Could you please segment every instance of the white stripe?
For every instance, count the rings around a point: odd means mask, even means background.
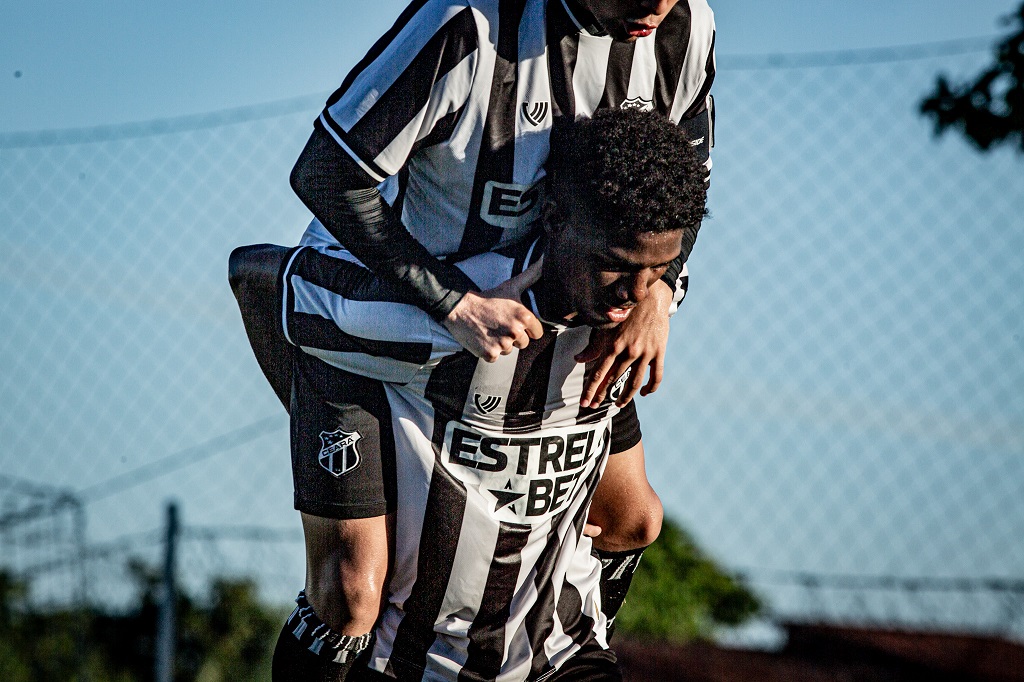
[[[627,93],[627,99],[633,99],[637,98],[653,104],[654,96],[654,87],[657,73],[655,51],[657,30],[652,35],[635,41],[630,76]]]
[[[711,50],[715,27],[713,13],[705,0],[689,0],[691,15],[691,27],[686,56],[669,117],[673,122],[678,122],[695,101],[706,79],[706,60]]]
[[[283,298],[281,307],[282,311],[282,330],[287,342],[290,344],[295,345],[289,333],[288,320],[289,307],[288,300],[288,292],[290,288],[290,274],[293,262],[302,249],[296,249],[290,258],[284,271],[286,274],[284,284],[282,291]]]
[[[603,97],[607,73],[607,68],[612,40],[605,36],[593,36],[584,32],[579,35],[578,51],[576,65],[573,75],[573,85],[577,118],[587,118],[592,117]]]

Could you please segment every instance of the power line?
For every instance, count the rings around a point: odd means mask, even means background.
[[[21,148],[93,143],[147,137],[206,129],[306,112],[310,113],[310,122],[323,105],[327,95],[322,93],[281,100],[255,105],[225,109],[219,111],[146,121],[78,128],[20,132],[0,133],[0,148]]]
[[[312,117],[323,105],[328,93],[318,93],[260,104],[163,119],[79,128],[0,133],[0,148],[23,148],[92,143],[146,137],[206,129],[306,112]],[[843,66],[847,65],[896,62],[973,53],[990,49],[1002,36],[985,36],[957,40],[838,51],[793,53],[718,55],[717,60],[723,70],[765,70],[795,68]]]
[[[836,574],[753,568],[742,568],[737,570],[737,576],[759,583],[766,584],[798,586],[811,589],[832,589],[866,591],[895,591],[907,593],[926,592],[970,593],[979,592],[1024,593],[1024,580],[998,577],[946,577],[878,575]]]
[[[830,67],[851,65],[899,62],[975,53],[991,49],[1002,36],[984,36],[957,40],[848,50],[796,53],[718,55],[716,59],[721,70],[771,70],[793,68]]]
[[[212,438],[203,443],[166,456],[158,460],[77,491],[76,495],[85,503],[94,502],[193,464],[252,441],[283,428],[285,419],[283,415],[273,415]]]

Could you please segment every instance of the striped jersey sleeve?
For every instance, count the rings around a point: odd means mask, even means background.
[[[403,13],[390,31],[383,36],[349,74],[341,86],[329,99],[319,121],[341,146],[374,178],[381,181],[398,172],[418,146],[433,136],[443,135],[453,124],[469,96],[481,41],[478,14],[465,0],[415,0]]]
[[[405,299],[401,292],[378,277],[346,251],[332,246],[299,246],[288,256],[282,279],[282,327],[289,342],[333,366],[368,377],[399,384],[409,383],[423,368],[435,365],[443,357],[463,350],[447,330],[419,308]],[[491,288],[511,277],[515,267],[521,267],[531,250],[520,248],[518,256],[505,253],[487,252],[457,264],[480,287]]]

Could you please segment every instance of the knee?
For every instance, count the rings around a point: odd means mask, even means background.
[[[275,286],[279,268],[287,248],[268,244],[259,244],[238,247],[233,250],[229,256],[228,265],[228,280],[235,297],[241,300],[247,290],[257,286]]]
[[[636,547],[645,547],[653,544],[660,534],[662,526],[664,513],[660,498],[654,490],[650,489],[648,494],[638,503],[627,523],[627,530],[629,534],[630,543]]]
[[[598,524],[602,527],[602,532],[598,539],[598,547],[612,551],[623,551],[642,548],[651,545],[660,535],[663,519],[663,508],[660,498],[654,490],[648,486],[645,491],[634,491],[625,502],[616,505],[614,509],[603,509],[601,515],[603,522]]]
[[[381,611],[385,571],[375,564],[371,566],[355,561],[350,558],[336,556],[329,563],[309,571],[306,588],[307,596],[316,613],[329,627],[343,634],[360,634],[370,631]]]

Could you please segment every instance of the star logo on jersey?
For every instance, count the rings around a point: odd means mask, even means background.
[[[529,103],[525,102],[521,105],[521,109],[524,119],[534,127],[539,126],[546,118],[549,107],[548,102],[541,102]]]
[[[624,100],[620,106],[621,109],[635,109],[645,112],[654,111],[654,104],[652,100],[647,100],[638,96]]]
[[[474,396],[474,404],[481,413],[488,414],[497,408],[503,400],[498,396],[485,395],[477,393]]]
[[[630,367],[617,379],[608,392],[608,401],[615,401],[619,398],[630,375],[633,367]]]
[[[340,429],[332,432],[321,431],[319,435],[323,445],[318,454],[318,459],[321,466],[335,477],[340,477],[357,467],[360,462],[360,456],[356,447],[357,442],[362,438],[358,431],[352,432],[347,432]]]
[[[515,492],[511,486],[511,481],[506,483],[505,488],[500,490],[488,489],[496,498],[494,511],[496,512],[503,508],[512,504],[524,496],[526,493]]]

